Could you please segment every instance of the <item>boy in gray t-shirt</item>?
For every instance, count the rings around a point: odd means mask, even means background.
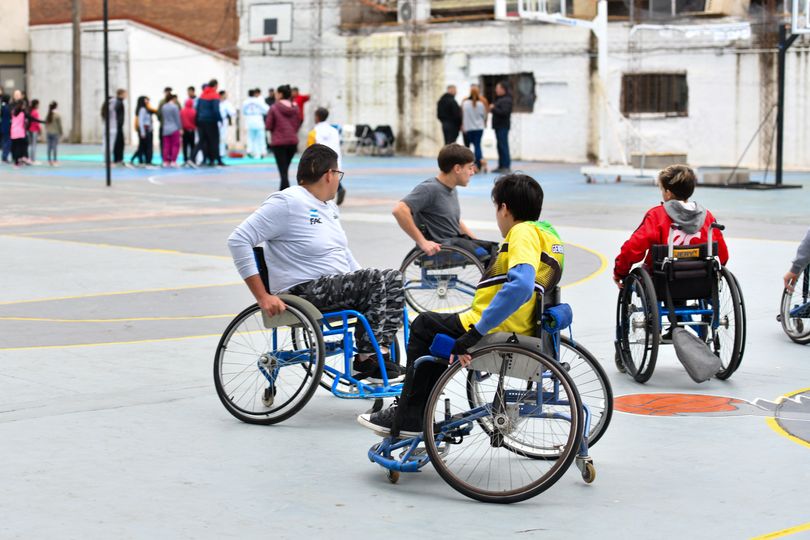
[[[454,245],[474,253],[484,260],[489,258],[497,249],[497,243],[477,239],[460,218],[460,209],[456,187],[466,187],[476,170],[473,153],[467,148],[456,143],[452,143],[442,148],[438,156],[439,174],[417,185],[409,194],[396,204],[392,212],[401,228],[416,242],[417,247],[428,255],[434,255],[440,250],[442,244]]]

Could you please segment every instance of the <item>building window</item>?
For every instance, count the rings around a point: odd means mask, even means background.
[[[535,81],[533,73],[527,72],[523,73],[495,75],[481,75],[481,89],[484,96],[492,103],[495,98],[495,87],[498,82],[503,81],[507,81],[510,87],[513,98],[513,112],[517,113],[524,112],[529,113],[533,112],[534,104],[536,100],[535,87]]]
[[[646,73],[623,74],[621,101],[624,116],[642,113],[655,113],[670,116],[688,116],[688,90],[686,74]]]

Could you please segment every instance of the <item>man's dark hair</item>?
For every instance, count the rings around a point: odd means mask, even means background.
[[[187,89],[188,91],[192,91],[196,92],[196,90],[194,86],[189,86]]]
[[[219,96],[221,97],[225,95],[226,93],[226,91],[224,90],[220,90],[218,93]]]
[[[658,178],[659,183],[662,188],[670,191],[677,200],[686,201],[693,194],[697,180],[695,174],[691,168],[685,165],[677,164],[666,167],[660,172]]]
[[[283,99],[290,99],[292,91],[289,85],[285,84],[286,85],[277,86],[276,91],[281,94]]]
[[[528,175],[520,173],[511,173],[500,177],[496,180],[491,193],[492,200],[497,205],[505,204],[516,221],[535,221],[539,219],[541,213],[544,195],[541,187],[538,182]]]
[[[168,93],[172,92],[172,88],[170,87],[165,87],[164,89],[164,93]]]
[[[508,81],[509,80],[502,80],[497,83],[498,84],[504,89],[504,91],[508,94],[510,91],[510,85]]]
[[[211,87],[216,87],[218,86],[218,82],[216,79],[212,78],[208,83],[208,86]]]
[[[300,158],[296,177],[299,184],[303,185],[315,183],[328,171],[337,167],[337,161],[338,157],[336,152],[327,146],[320,144],[313,144],[306,149],[302,154]]]
[[[326,108],[320,107],[316,109],[315,114],[316,119],[320,122],[321,122],[325,121],[328,117],[329,116],[329,112]]]
[[[440,169],[443,173],[447,173],[451,172],[455,165],[459,165],[463,166],[475,162],[475,156],[470,149],[457,143],[452,143],[443,147],[439,153],[437,161]]]

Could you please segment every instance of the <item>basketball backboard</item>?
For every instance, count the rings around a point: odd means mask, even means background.
[[[292,41],[292,27],[293,3],[263,3],[251,4],[249,8],[249,42],[254,43],[266,43],[270,37],[273,43],[286,43]]]
[[[810,33],[810,0],[792,0],[791,27],[792,34],[806,34]]]

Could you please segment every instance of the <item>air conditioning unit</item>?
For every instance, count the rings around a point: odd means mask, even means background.
[[[430,17],[431,8],[431,4],[430,0],[397,0],[397,17],[398,23],[403,24],[420,23],[428,21]]]
[[[750,6],[750,0],[706,0],[704,13],[708,15],[723,16],[731,16],[746,17]]]

